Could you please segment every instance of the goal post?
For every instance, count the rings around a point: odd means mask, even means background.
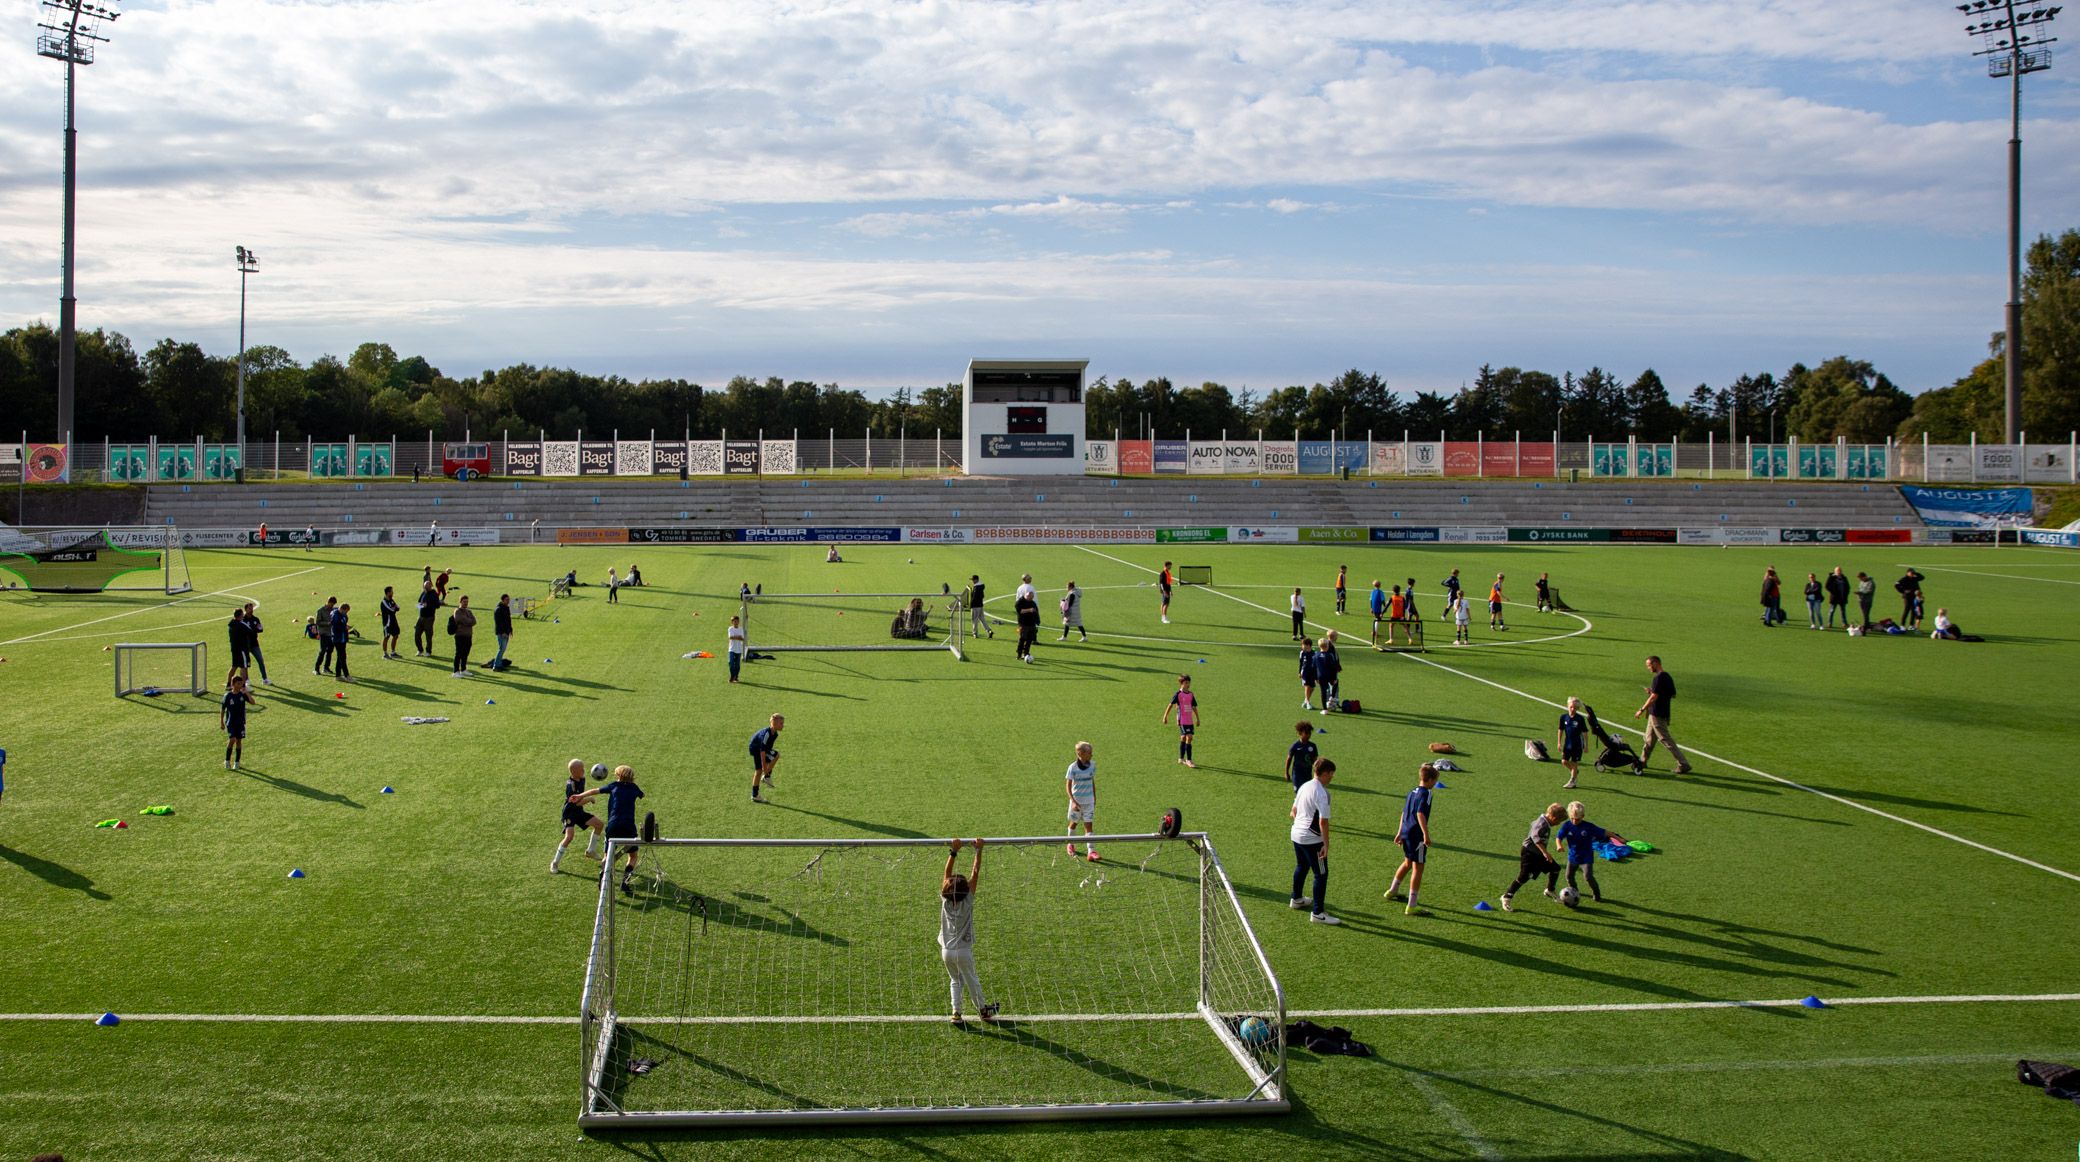
[[[711,839],[613,840],[608,843],[581,1006],[582,1101],[579,1122],[585,1128],[975,1122],[1259,1114],[1287,1112],[1283,992],[1206,835],[1095,836],[1102,862],[1063,851],[1063,836],[987,839],[973,903],[974,966],[995,1018],[984,1023],[971,1003],[962,1026],[951,1023],[950,977],[937,944],[945,839]],[[620,892],[619,859],[632,846],[640,856],[632,894]],[[954,870],[967,875],[975,850],[964,844]]]
[[[34,592],[80,594],[120,591],[156,591],[174,595],[191,591],[192,583],[179,530],[171,525],[130,528],[25,528],[0,525],[0,573],[7,573],[9,582]]]
[[[134,694],[206,694],[212,691],[207,670],[206,645],[200,642],[185,643],[120,643],[113,646],[115,696],[119,698]]]
[[[1175,577],[1178,585],[1192,585],[1211,586],[1213,582],[1212,566],[1202,565],[1179,565],[1176,569]]]
[[[759,593],[740,600],[740,616],[750,653],[817,652],[947,652],[962,659],[966,613],[955,593],[899,593]]]

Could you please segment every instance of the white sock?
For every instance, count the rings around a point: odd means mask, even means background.
[[[567,843],[560,843],[557,848],[554,856],[552,859],[552,866],[560,863],[567,851]]]
[[[588,829],[587,842],[585,849],[585,854],[590,854],[594,852],[596,843],[598,836],[598,832],[593,832]]]
[[[1388,894],[1391,895],[1397,893],[1400,889],[1401,878],[1397,873],[1390,883]]]

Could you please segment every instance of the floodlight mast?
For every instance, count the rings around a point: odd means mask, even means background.
[[[71,441],[74,423],[76,330],[76,301],[74,291],[75,249],[76,145],[75,102],[76,67],[93,63],[96,43],[108,43],[100,28],[121,16],[116,10],[80,0],[41,0],[46,16],[39,24],[37,53],[66,64],[65,99],[62,291],[60,306],[60,341],[57,395],[57,441]]]
[[[2021,161],[2020,115],[2021,79],[2026,73],[2047,70],[2052,63],[2050,24],[2063,9],[2026,0],[1970,0],[1955,7],[1973,21],[1965,29],[1983,44],[1973,55],[1987,57],[1989,76],[2011,80],[2011,135],[2008,148],[2009,296],[2005,311],[2004,443],[2014,444],[2020,441],[2022,396],[2022,345],[2020,183]]]
[[[246,414],[245,399],[246,349],[245,336],[247,275],[257,272],[257,255],[241,244],[235,248],[236,266],[241,275],[238,344],[237,379],[237,443],[239,450],[237,479],[243,483],[246,460]]]

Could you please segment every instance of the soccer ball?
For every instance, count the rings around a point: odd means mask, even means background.
[[[591,768],[590,773],[593,780],[598,781],[603,781],[607,779],[610,773],[608,767],[603,763],[595,763]]]
[[[1575,908],[1579,906],[1580,898],[1578,891],[1573,886],[1562,888],[1558,899],[1562,905],[1569,908]]]
[[[1242,1021],[1239,1027],[1239,1036],[1245,1044],[1253,1048],[1261,1048],[1271,1043],[1274,1035],[1270,1024],[1259,1017],[1251,1016]]]

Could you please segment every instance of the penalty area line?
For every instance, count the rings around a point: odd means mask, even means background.
[[[195,594],[144,607],[52,629],[0,642],[0,646],[32,642],[56,634],[65,633],[108,621],[161,610],[194,601],[229,595],[240,595],[243,591],[321,570],[326,566],[315,566],[253,583],[206,593]]]

